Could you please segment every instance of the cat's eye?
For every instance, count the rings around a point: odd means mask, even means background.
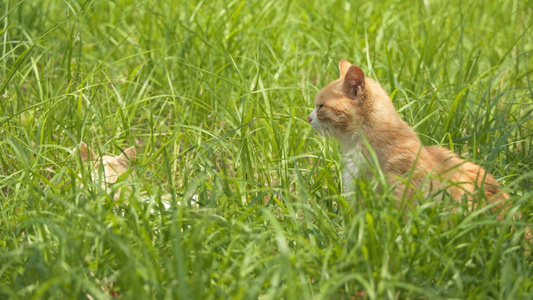
[[[317,108],[317,112],[324,106],[322,105],[318,105]]]

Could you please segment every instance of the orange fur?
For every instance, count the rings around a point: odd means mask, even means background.
[[[86,144],[82,142],[78,147],[82,160],[86,163],[91,163],[92,167],[91,174],[91,180],[101,183],[101,187],[105,190],[115,183],[116,183],[119,177],[129,171],[136,159],[136,152],[133,146],[126,149],[118,156],[97,156],[88,148]],[[162,203],[167,210],[171,207],[168,202],[172,200],[172,196],[168,194],[161,195]],[[198,200],[198,195],[193,195],[191,198],[192,205],[197,208],[199,207]],[[144,197],[140,199],[144,202],[151,202],[151,199]],[[115,198],[118,199],[120,195],[120,189],[115,194]],[[176,201],[177,205],[181,205],[181,201]],[[131,171],[130,176],[134,175],[133,169]]]
[[[476,199],[476,190],[482,187],[487,198],[491,202],[509,198],[501,189],[495,178],[481,167],[473,163],[464,161],[448,150],[438,146],[423,146],[417,135],[409,125],[400,118],[387,94],[377,81],[365,77],[361,69],[343,59],[340,63],[340,78],[332,82],[319,92],[315,100],[315,108],[307,119],[319,133],[335,137],[340,141],[344,156],[346,166],[344,177],[346,183],[353,182],[365,168],[364,164],[369,156],[369,150],[364,145],[362,135],[366,138],[376,155],[381,169],[391,184],[396,184],[395,195],[400,197],[405,194],[409,195],[417,189],[426,192],[446,189],[456,200],[465,196],[470,200]],[[408,185],[400,178],[405,178],[407,174],[411,174]]]
[[[112,184],[116,182],[120,175],[124,174],[130,168],[131,164],[136,158],[136,152],[134,147],[131,147],[125,150],[118,156],[103,156],[99,157],[93,154],[93,152],[88,148],[86,144],[82,142],[79,147],[81,158],[86,162],[92,162],[93,170],[91,174],[93,181],[98,179],[99,171],[101,167],[103,178],[101,178],[102,188],[105,188],[105,184]]]

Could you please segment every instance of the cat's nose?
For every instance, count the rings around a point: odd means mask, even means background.
[[[307,117],[308,122],[312,123],[310,122],[312,122],[312,117],[310,116]]]

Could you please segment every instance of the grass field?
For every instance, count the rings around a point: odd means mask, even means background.
[[[531,1],[262,1],[0,0],[0,299],[8,299],[206,299],[533,299],[533,261],[528,253],[532,242],[523,239],[527,224],[533,221],[533,6]],[[316,135],[306,120],[318,90],[338,75],[338,61],[345,57],[383,84],[403,118],[414,127],[426,145],[442,145],[490,170],[512,195],[506,220],[497,220],[497,213],[487,208],[468,213],[465,204],[427,199],[415,206],[397,208],[388,188],[376,191],[380,179],[358,181],[355,195],[343,192],[341,155],[336,142]],[[125,147],[136,146],[137,156],[131,179],[124,176],[108,191],[91,180],[90,169],[73,149],[83,141],[97,153],[118,155]],[[170,193],[171,208],[166,211],[162,203]],[[189,203],[196,194],[201,206],[197,209]],[[444,208],[455,204],[456,213]]]

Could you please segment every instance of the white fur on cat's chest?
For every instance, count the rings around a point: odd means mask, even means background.
[[[362,151],[360,146],[354,146],[347,149],[343,149],[343,160],[345,164],[344,169],[343,175],[343,179],[344,183],[348,190],[352,190],[353,181],[358,178],[364,159]]]

